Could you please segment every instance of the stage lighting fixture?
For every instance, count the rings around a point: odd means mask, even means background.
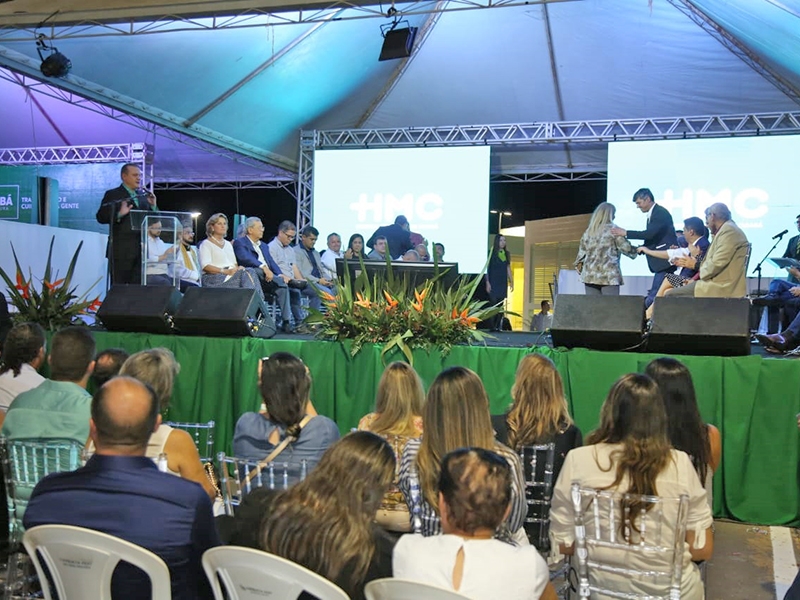
[[[72,65],[70,60],[53,46],[48,44],[43,34],[39,34],[36,41],[37,47],[37,51],[42,62],[40,68],[42,74],[48,77],[63,78],[70,72]],[[45,58],[44,52],[50,52]]]
[[[381,26],[382,33],[384,40],[378,61],[382,61],[410,57],[418,28],[408,26],[408,22],[395,20],[392,24]],[[407,26],[398,28],[397,25],[404,22]]]

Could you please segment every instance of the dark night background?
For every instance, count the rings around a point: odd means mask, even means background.
[[[527,220],[532,220],[590,213],[601,202],[606,201],[606,180],[591,181],[564,181],[499,183],[494,181],[490,186],[490,210],[510,211],[512,215],[503,217],[503,227],[521,226]],[[198,220],[196,240],[205,238],[205,221],[216,212],[224,212],[231,220],[234,213],[261,217],[265,227],[264,239],[268,241],[274,237],[278,224],[285,219],[294,221],[296,217],[296,201],[288,191],[278,189],[208,189],[204,190],[156,190],[159,208],[169,211],[197,211],[203,214]],[[490,233],[497,233],[497,215],[486,214],[486,223]],[[320,237],[324,238],[328,233],[320,231]],[[372,232],[360,232],[367,236]]]

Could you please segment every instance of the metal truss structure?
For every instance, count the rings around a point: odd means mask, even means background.
[[[294,180],[293,164],[275,164],[279,158],[212,131],[197,126],[185,127],[179,118],[165,113],[89,82],[74,83],[78,78],[61,79],[58,86],[45,81],[32,60],[26,59],[20,62],[16,53],[6,52],[0,46],[0,65],[5,64],[8,68],[0,67],[0,78],[7,80],[43,95],[63,101],[138,128],[148,133],[153,138],[158,135],[206,152],[225,157],[229,160],[261,170],[267,177],[272,176],[278,179]]]
[[[248,8],[221,14],[180,14],[176,12],[160,15],[151,14],[145,21],[143,17],[132,17],[111,22],[99,19],[72,17],[65,11],[64,15],[54,14],[45,27],[40,27],[45,15],[31,23],[31,15],[8,15],[0,29],[0,43],[6,41],[31,41],[42,32],[51,40],[116,36],[125,36],[192,31],[245,28],[307,23],[324,23],[332,20],[359,20],[375,18],[386,19],[393,15],[402,18],[415,15],[516,6],[528,6],[581,0],[451,0],[445,3],[427,0],[390,4],[397,12],[389,15],[382,4],[367,1],[349,0],[330,0],[326,6],[315,7],[289,6],[270,8]],[[336,14],[344,9],[348,9],[343,15]]]
[[[281,189],[286,191],[297,199],[296,180],[276,180],[274,181],[236,181],[214,182],[156,182],[154,186],[155,190],[206,190],[233,189],[237,190],[250,189]]]
[[[544,122],[520,124],[391,128],[320,130],[302,131],[300,138],[297,224],[299,229],[311,221],[312,209],[313,169],[314,151],[322,149],[394,148],[465,146],[485,145],[496,146],[576,145],[587,143],[597,144],[620,141],[686,139],[792,134],[800,134],[800,111],[753,113],[734,115]],[[552,178],[552,174],[498,174],[503,181],[542,181],[545,176]]]
[[[559,182],[582,181],[603,180],[607,179],[607,171],[588,171],[586,172],[552,172],[530,173],[500,173],[492,174],[490,178],[492,182],[503,183],[521,183],[544,182]]]
[[[142,143],[132,143],[130,144],[121,144],[19,148],[0,149],[0,165],[10,165],[14,166],[31,165],[81,164],[90,163],[132,163],[138,165],[141,171],[145,176],[144,181],[145,187],[148,181],[152,182],[152,177],[154,158],[154,150],[152,146]]]

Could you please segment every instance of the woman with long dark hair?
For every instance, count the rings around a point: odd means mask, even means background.
[[[297,357],[287,352],[277,352],[259,361],[259,386],[265,409],[260,412],[245,412],[237,421],[234,432],[233,447],[235,456],[260,461],[270,456],[272,460],[289,464],[289,483],[296,483],[302,476],[302,461],[305,461],[307,472],[314,468],[327,448],[339,438],[338,426],[330,419],[317,414],[310,399],[312,380],[306,365]]]
[[[664,357],[651,361],[644,372],[658,384],[664,404],[668,421],[668,434],[671,446],[688,454],[700,479],[707,491],[709,506],[712,506],[712,477],[719,465],[721,457],[721,438],[719,430],[714,426],[703,422],[697,403],[696,396],[691,374],[684,364],[672,358]]]
[[[373,519],[385,491],[393,479],[395,468],[394,453],[385,440],[371,433],[362,431],[349,434],[330,447],[322,457],[317,468],[302,482],[278,495],[271,504],[270,513],[264,520],[261,537],[262,549],[304,566],[338,585],[353,599],[363,598],[363,586],[370,580],[391,575],[391,541],[373,526]]]
[[[684,494],[688,496],[688,511],[686,534],[684,542],[681,598],[685,600],[702,600],[703,586],[698,568],[691,562],[710,559],[713,549],[712,519],[705,492],[687,454],[671,447],[667,432],[667,416],[658,386],[650,377],[640,374],[628,374],[619,379],[610,390],[601,410],[599,427],[587,437],[587,446],[574,449],[568,454],[554,489],[551,511],[551,535],[566,553],[571,553],[574,540],[574,521],[570,487],[575,481],[583,486],[639,495],[655,495],[665,498],[677,498]],[[598,571],[594,574],[599,584],[613,589],[655,596],[662,592],[650,582],[630,579],[613,573]],[[639,566],[669,570],[668,557],[648,553],[647,563]],[[619,501],[634,516],[644,507],[634,500]],[[664,520],[677,520],[677,513],[665,504]],[[662,534],[668,536],[671,529],[666,526]],[[669,545],[671,541],[662,538],[662,544]],[[637,523],[637,517],[633,517],[633,530]]]
[[[367,255],[364,250],[365,246],[364,239],[361,234],[355,233],[350,236],[347,248],[344,254],[346,259],[357,259],[360,257],[365,260],[367,260]]]
[[[485,288],[492,306],[505,301],[509,287],[513,292],[513,278],[511,268],[511,255],[507,248],[506,237],[498,233],[494,238],[485,279]],[[500,331],[504,313],[500,313],[494,317],[493,330]]]

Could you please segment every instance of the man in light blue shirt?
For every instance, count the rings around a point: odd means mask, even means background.
[[[318,299],[316,292],[311,288],[303,277],[296,263],[296,256],[295,249],[290,245],[296,235],[296,226],[290,221],[286,220],[280,223],[276,237],[271,240],[267,246],[270,254],[277,268],[275,275],[282,278],[289,287],[291,311],[296,326],[300,325],[304,318],[300,302],[301,294],[306,295],[313,307],[314,298]]]

